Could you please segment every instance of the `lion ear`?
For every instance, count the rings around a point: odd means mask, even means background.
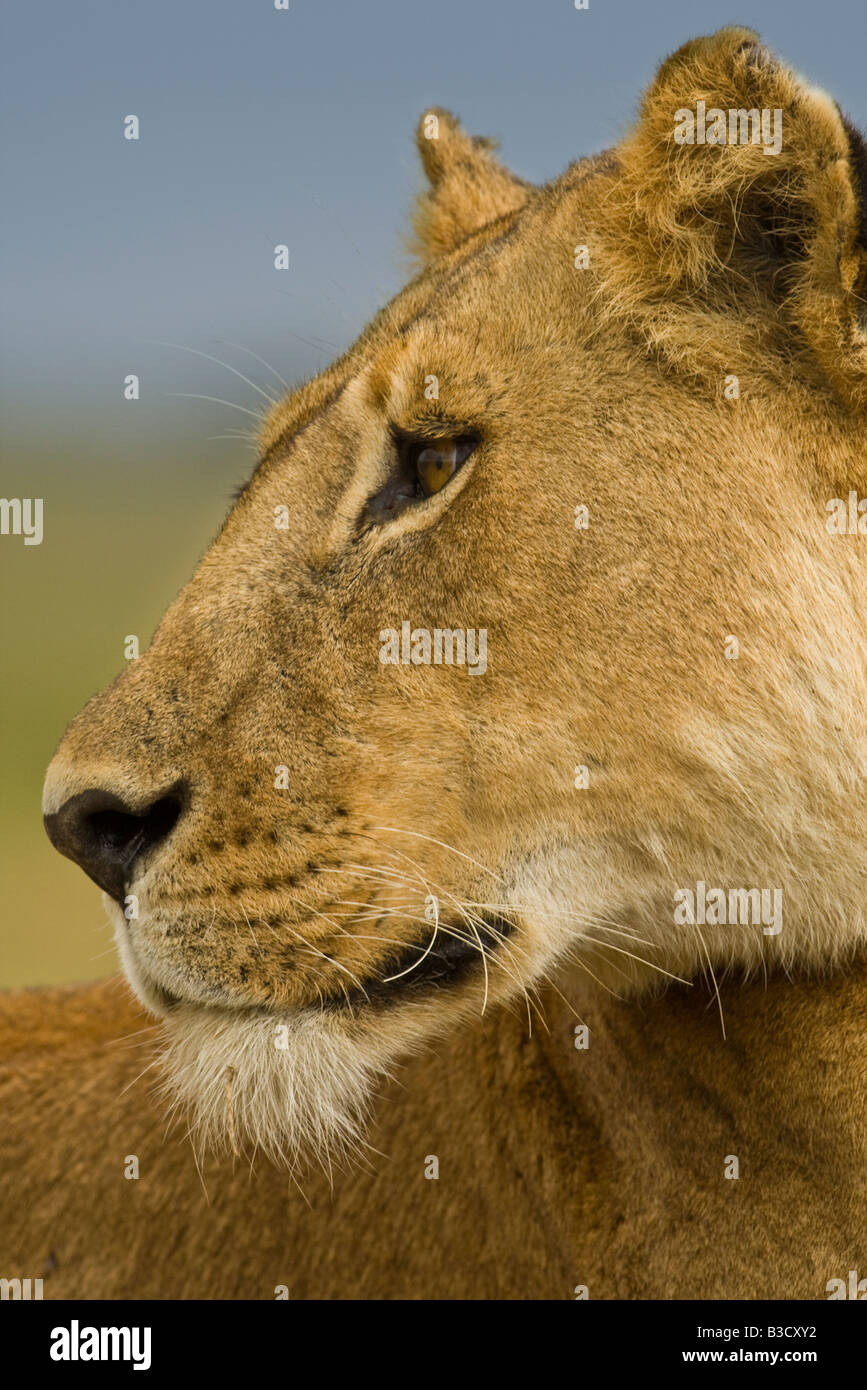
[[[499,217],[518,208],[526,201],[530,186],[510,173],[492,156],[497,143],[489,138],[469,136],[450,113],[440,108],[432,108],[421,117],[416,133],[416,141],[429,186],[418,198],[413,215],[412,251],[422,265],[448,252],[470,234]]]
[[[688,42],[663,64],[644,99],[639,123],[618,151],[622,173],[616,255],[621,289],[662,349],[689,362],[693,352],[713,355],[715,340],[729,353],[732,335],[725,326],[738,319],[741,344],[777,353],[817,374],[853,406],[867,406],[867,153],[864,142],[827,94],[806,84],[762,47],[755,32],[727,27],[711,37]]]

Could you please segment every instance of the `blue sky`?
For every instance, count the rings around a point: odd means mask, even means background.
[[[313,373],[350,340],[407,275],[401,238],[419,178],[411,134],[418,116],[431,103],[453,108],[472,131],[497,135],[504,159],[524,177],[544,181],[576,157],[607,146],[621,134],[659,60],[686,39],[729,22],[750,23],[775,50],[833,94],[863,128],[867,123],[864,69],[867,13],[863,0],[756,0],[735,10],[707,0],[590,0],[590,11],[577,12],[571,0],[291,0],[288,12],[275,12],[272,0],[19,1],[5,11],[1,92],[4,205],[0,374],[6,444],[21,449],[131,450],[119,383],[128,370],[141,373],[144,405],[138,416],[139,446],[171,449],[255,422],[239,411],[168,393],[186,391],[217,395],[254,410],[256,392],[214,364],[150,340],[164,340],[224,358],[265,386],[269,373],[229,341],[262,355],[290,382]],[[291,269],[281,276],[271,266],[276,242],[291,246]],[[122,118],[132,112],[141,118],[140,142],[122,139]]]

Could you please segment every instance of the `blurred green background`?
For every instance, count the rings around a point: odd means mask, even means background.
[[[41,828],[41,786],[44,772],[66,723],[86,699],[122,669],[124,636],[136,632],[143,649],[161,613],[189,573],[225,513],[230,485],[242,469],[211,457],[187,458],[171,472],[162,465],[115,469],[69,454],[61,470],[55,462],[27,461],[31,495],[46,499],[43,545],[25,547],[20,538],[4,537],[0,550],[0,642],[4,671],[0,703],[4,790],[0,828],[3,850],[2,985],[10,986],[88,978],[115,970],[111,935],[98,888],[51,847]]]
[[[419,175],[412,136],[419,116],[434,103],[456,110],[470,132],[500,137],[503,159],[520,175],[541,182],[620,138],[660,60],[687,39],[734,21],[755,25],[770,45],[833,94],[862,128],[867,124],[863,67],[867,30],[865,0],[825,0],[821,7],[784,0],[752,0],[735,19],[712,0],[600,0],[579,13],[571,0],[366,0],[295,0],[281,13],[268,0],[39,0],[13,0],[0,15],[0,171],[5,223],[0,249],[0,494],[44,498],[44,541],[28,548],[17,536],[0,536],[0,753],[2,757],[0,987],[84,979],[116,968],[99,889],[51,849],[40,825],[43,773],[66,724],[89,697],[123,668],[123,637],[135,632],[142,645],[213,535],[253,460],[242,434],[265,403],[255,387],[196,352],[217,356],[267,392],[282,390],[272,368],[291,384],[323,368],[407,277],[402,238]],[[123,401],[123,378],[132,371],[141,377],[141,400]],[[123,140],[123,121],[128,113],[140,116],[141,140]],[[290,270],[274,271],[273,247],[290,246]]]

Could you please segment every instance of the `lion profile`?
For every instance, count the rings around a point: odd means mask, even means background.
[[[793,1057],[787,1027],[818,1038],[838,1118],[858,1114],[829,1041],[830,1019],[852,1045],[865,932],[862,841],[867,759],[867,640],[861,536],[826,527],[829,500],[867,494],[867,159],[864,142],[831,99],[792,74],[746,29],[690,41],[662,65],[622,143],[539,189],[507,172],[490,141],[470,138],[446,110],[426,111],[416,137],[428,183],[413,217],[418,273],[336,363],[274,408],[262,425],[259,463],[213,545],[160,624],[149,649],[73,720],[46,775],[44,810],[49,837],[103,888],[127,981],[158,1024],[162,1091],[193,1126],[203,1152],[262,1154],[268,1172],[300,1174],[311,1151],[326,1168],[348,1158],[328,1229],[348,1233],[373,1201],[384,1248],[415,1222],[419,1245],[399,1279],[385,1257],[371,1259],[367,1293],[537,1292],[589,1283],[603,1296],[812,1294],[864,1249],[853,1179],[816,1193],[796,1153],[781,1193],[720,1196],[723,1158],[740,1138],[756,1169],[779,1162],[765,1130],[793,1085],[813,1144],[825,1146],[805,1056]],[[366,1186],[376,1150],[410,1154],[400,1134],[401,1076],[415,1077],[407,1124],[418,1163],[439,1147],[458,1165],[457,1134],[477,1166],[434,1230],[423,1195]],[[718,1237],[691,1255],[690,1286],[671,1252],[647,1250],[663,1223],[668,1179],[644,1198],[639,1175],[669,1162],[671,1125],[679,1125],[677,1227],[686,1249],[696,1220]],[[319,1225],[294,1238],[302,1287],[332,1292],[338,1261]],[[584,1015],[592,1019],[577,1112],[599,1144],[568,1156],[561,1097],[572,1091]],[[492,1154],[482,1115],[520,1158],[513,1216],[499,1225]],[[489,1218],[483,1254],[456,1270],[470,1194]],[[718,1023],[721,1011],[746,1072],[762,1047],[762,1076],[740,1077]],[[246,1287],[238,1194],[231,1229],[239,1236],[231,1296]],[[532,1227],[534,1202],[563,1210],[545,1237]],[[778,1257],[793,1200],[801,1243]],[[603,1111],[606,1092],[622,1126],[622,1153]],[[189,1251],[204,1235],[189,1195]],[[653,1029],[670,1031],[670,1054],[653,1055]],[[781,113],[759,139],[749,113]],[[397,1118],[370,1112],[383,1085]],[[737,1091],[753,1086],[751,1121],[742,1118]],[[616,1195],[599,1168],[615,1152]],[[711,140],[714,111],[736,115]],[[181,1188],[177,1154],[160,1170]],[[450,1276],[433,1273],[448,1249]]]

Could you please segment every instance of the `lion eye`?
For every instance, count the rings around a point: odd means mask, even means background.
[[[420,501],[433,496],[443,489],[478,445],[479,437],[469,435],[450,435],[435,439],[420,439],[404,435],[395,439],[398,455],[398,468],[382,489],[368,500],[360,523],[362,531],[369,522],[380,523],[391,519]]]
[[[440,491],[472,453],[476,441],[469,436],[452,436],[432,441],[410,441],[406,447],[407,470],[416,483],[421,496],[428,497]]]

